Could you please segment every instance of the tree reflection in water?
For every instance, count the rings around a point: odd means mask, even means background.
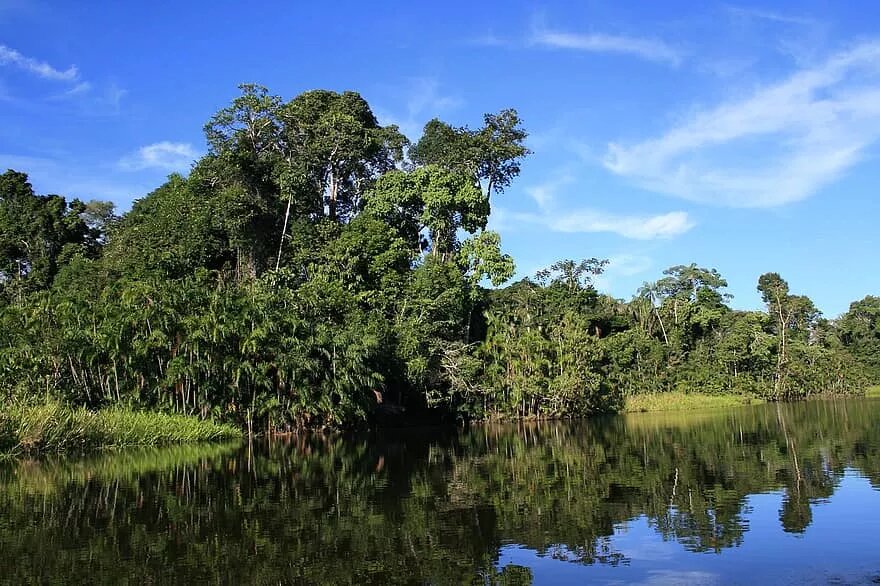
[[[501,549],[514,543],[551,558],[579,564],[627,565],[632,561],[615,548],[615,530],[627,521],[642,518],[664,539],[675,540],[692,552],[722,552],[748,540],[748,496],[781,490],[780,532],[809,532],[814,503],[832,497],[846,468],[853,468],[880,488],[880,402],[864,400],[765,405],[710,413],[645,414],[584,421],[481,426],[462,431],[413,429],[350,437],[299,437],[254,447],[224,446],[182,447],[105,455],[77,461],[55,460],[9,464],[0,470],[0,563],[9,581],[121,582],[135,578],[141,582],[480,583],[529,584],[533,571],[518,565],[497,566]]]

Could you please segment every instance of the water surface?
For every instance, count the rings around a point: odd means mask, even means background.
[[[489,426],[458,430],[415,429],[354,437],[310,437],[269,444],[184,447],[107,454],[84,459],[53,459],[0,466],[0,580],[7,582],[126,583],[531,584],[633,583],[654,584],[879,583],[880,573],[880,400],[862,400],[755,406],[714,412],[633,415],[578,422]]]

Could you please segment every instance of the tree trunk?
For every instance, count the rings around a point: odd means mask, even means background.
[[[335,221],[337,218],[337,207],[338,183],[334,174],[331,170],[329,177],[329,187],[328,210],[328,214],[330,219]]]
[[[280,269],[280,263],[287,226],[288,224],[291,207],[292,198],[290,195],[288,199],[280,240],[277,258],[276,263],[276,270]],[[281,186],[281,191],[283,191],[283,180]]]
[[[669,343],[665,327],[661,318],[658,310],[655,305],[654,310],[655,314],[661,327],[661,329],[664,339],[666,345],[668,348]]]

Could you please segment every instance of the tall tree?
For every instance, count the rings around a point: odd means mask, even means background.
[[[24,293],[49,287],[61,266],[76,256],[96,258],[105,239],[106,223],[112,216],[112,204],[101,202],[84,203],[77,199],[70,201],[59,195],[36,195],[25,173],[9,170],[0,176],[0,289],[9,293],[14,290],[19,300]],[[95,212],[104,215],[102,221],[95,218]]]
[[[765,273],[759,277],[757,288],[776,323],[776,332],[779,342],[775,391],[777,397],[785,395],[789,392],[786,377],[788,366],[790,339],[793,335],[803,342],[808,342],[811,331],[820,314],[809,298],[790,294],[789,285],[778,273]]]
[[[428,165],[409,171],[396,170],[381,176],[368,197],[366,205],[368,211],[402,227],[407,233],[409,239],[422,249],[421,233],[426,230],[430,239],[430,254],[449,261],[457,246],[457,231],[462,230],[472,233],[485,228],[489,214],[489,199],[465,176],[458,172],[445,169],[436,165]]]
[[[299,95],[281,108],[279,114],[282,124],[283,149],[295,186],[318,198],[322,209],[331,220],[347,220],[357,210],[360,199],[376,177],[394,168],[395,164],[402,160],[406,139],[394,125],[381,126],[367,103],[358,93],[349,91],[341,93],[324,90],[313,90]]]
[[[870,295],[851,304],[848,311],[837,321],[836,327],[843,345],[868,371],[875,382],[880,382],[880,297]]]
[[[516,110],[506,109],[496,114],[484,114],[484,126],[475,130],[464,127],[457,128],[437,119],[431,120],[425,127],[421,139],[409,151],[410,158],[418,165],[436,165],[464,173],[481,186],[486,197],[502,192],[520,172],[521,160],[531,152],[525,145],[526,133]]]

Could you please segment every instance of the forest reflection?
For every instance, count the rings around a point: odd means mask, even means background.
[[[110,454],[79,460],[25,461],[0,468],[0,562],[9,581],[46,580],[116,582],[137,575],[147,584],[167,581],[357,583],[529,583],[529,568],[497,564],[501,548],[513,544],[571,563],[619,565],[631,561],[615,547],[615,528],[630,520],[644,518],[655,532],[693,552],[722,552],[748,539],[748,496],[773,491],[783,494],[777,522],[781,532],[808,533],[815,504],[833,495],[846,469],[853,469],[880,488],[880,401],[853,400],[763,405],[718,412],[629,415],[584,421],[490,425],[459,430],[408,429],[360,436],[307,436],[263,444],[184,447]]]

